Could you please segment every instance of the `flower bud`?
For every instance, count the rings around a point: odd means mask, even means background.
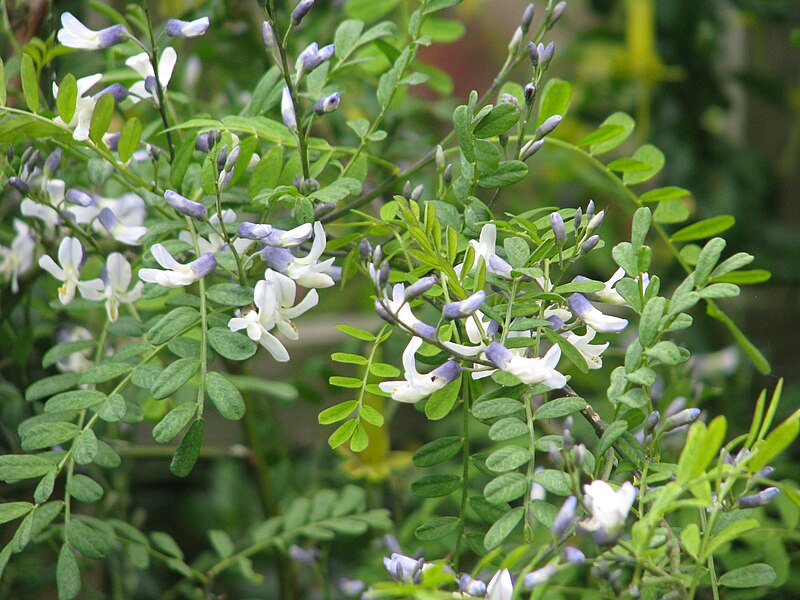
[[[774,468],[770,466],[766,466],[757,472],[754,476],[755,478],[766,479],[770,478],[774,472]]]
[[[372,253],[372,262],[375,264],[379,264],[383,259],[382,249],[380,245],[376,245]]]
[[[540,58],[539,55],[539,51],[538,47],[535,43],[531,41],[528,45],[529,58],[533,67],[535,68],[538,66]]]
[[[452,174],[453,166],[452,164],[448,164],[444,169],[443,178],[445,185],[449,185],[451,183],[452,179]]]
[[[217,171],[219,172],[223,170],[227,160],[228,156],[228,146],[224,145],[219,151],[217,157]]]
[[[535,131],[535,135],[537,139],[543,138],[554,130],[560,124],[563,119],[562,115],[553,115],[544,121]]]
[[[554,55],[555,49],[555,43],[551,42],[543,49],[545,50],[540,50],[540,60],[544,69],[547,69]]]
[[[748,496],[741,497],[738,499],[738,503],[741,508],[753,508],[766,505],[770,503],[780,494],[780,490],[776,487],[769,487],[756,494]]]
[[[405,289],[405,298],[407,302],[420,296],[429,290],[437,281],[435,276],[428,276],[420,279],[416,282]]]
[[[645,420],[643,425],[643,429],[645,433],[650,433],[657,425],[660,419],[660,415],[659,411],[654,411],[649,414]]]
[[[528,142],[522,149],[522,160],[526,161],[534,155],[541,149],[544,144],[544,139],[533,141]]]
[[[411,193],[410,200],[418,201],[422,196],[424,192],[425,188],[424,184],[420,184],[415,187]]]
[[[435,163],[438,171],[442,171],[445,167],[445,157],[443,149],[441,145],[437,145],[435,151]]]
[[[291,14],[292,23],[296,26],[300,24],[304,18],[310,11],[314,5],[314,0],[300,0]]]
[[[521,27],[526,34],[529,31],[535,14],[535,9],[533,4],[528,4],[523,14],[521,22]]]
[[[216,268],[217,264],[215,257],[212,253],[206,253],[187,265],[196,273],[197,278],[200,279],[208,275]]]
[[[590,200],[587,206],[587,208],[585,214],[587,220],[589,220],[593,217],[595,210],[595,205],[593,200]]]
[[[664,432],[671,431],[679,427],[690,424],[698,418],[701,412],[699,408],[687,408],[671,416],[664,420],[663,429]]]
[[[224,163],[224,167],[223,167],[225,171],[231,171],[235,165],[238,160],[241,151],[241,147],[237,144],[232,150]]]
[[[556,566],[551,564],[525,575],[524,580],[524,585],[527,590],[543,584],[548,583],[557,572]]]
[[[548,448],[548,456],[556,468],[560,468],[564,463],[563,457],[560,452],[558,448],[554,442],[550,442]]]
[[[562,552],[562,556],[569,562],[576,565],[582,564],[585,560],[585,556],[583,552],[573,546],[565,546]]]
[[[290,131],[295,132],[297,131],[297,121],[291,93],[288,86],[285,86],[282,94],[281,109],[282,119],[284,124]]]
[[[592,232],[597,230],[602,224],[604,217],[604,210],[602,210],[592,217],[589,222],[587,226],[587,231],[591,233]]]
[[[238,226],[237,235],[240,237],[253,240],[260,240],[270,235],[273,231],[273,226],[269,224],[258,224],[250,222],[243,222]]]
[[[524,96],[526,104],[530,106],[535,99],[536,94],[537,90],[536,86],[532,83],[527,83],[524,89]]]
[[[402,192],[402,196],[406,198],[410,198],[412,189],[410,180],[406,180],[405,184],[404,184]]]
[[[76,188],[72,188],[67,191],[65,198],[68,202],[83,207],[87,207],[95,205],[94,199],[88,194]]]
[[[585,462],[587,451],[585,445],[579,444],[572,449],[572,459],[574,464],[578,469],[582,468]]]
[[[475,313],[480,307],[485,300],[486,294],[485,290],[480,290],[464,300],[448,303],[444,305],[442,313],[445,319],[451,320],[463,318],[467,317]]]
[[[21,178],[16,176],[13,176],[8,179],[9,186],[10,185],[19,191],[23,195],[27,194],[29,190],[28,184]]]
[[[164,198],[174,209],[183,214],[198,219],[205,218],[207,214],[207,210],[205,206],[198,202],[192,201],[177,193],[171,190],[167,190],[164,194]]]
[[[275,41],[273,28],[268,21],[264,21],[262,25],[261,31],[262,41],[264,45],[267,50],[272,51]]]
[[[581,246],[581,251],[583,254],[587,254],[596,247],[600,240],[600,237],[597,235],[592,235],[583,242]]]
[[[360,243],[359,248],[359,255],[361,260],[365,261],[369,260],[373,250],[373,248],[370,242],[367,238],[363,238]]]
[[[340,94],[336,92],[317,100],[314,109],[315,113],[319,116],[333,112],[337,109],[340,103]]]
[[[173,18],[168,20],[165,29],[167,35],[186,39],[201,36],[205,34],[210,24],[209,17],[205,16],[193,21],[185,21]]]
[[[510,54],[516,54],[520,50],[525,34],[521,27],[518,27],[515,31],[513,36],[508,46],[508,50]]]
[[[573,226],[576,231],[578,230],[582,221],[582,209],[579,207],[576,211],[573,217]]]
[[[556,24],[558,20],[562,17],[565,11],[567,3],[566,0],[563,0],[554,7],[550,15],[549,20],[551,26]]]
[[[551,531],[556,538],[561,537],[574,520],[577,504],[577,498],[574,496],[569,496],[564,502],[557,514],[552,526]]]
[[[49,155],[45,161],[44,166],[44,173],[46,178],[51,178],[58,170],[61,160],[61,150],[62,149],[58,148]]]
[[[550,214],[550,220],[551,228],[554,234],[555,241],[558,246],[563,246],[567,240],[567,236],[563,219],[559,212],[555,211]]]

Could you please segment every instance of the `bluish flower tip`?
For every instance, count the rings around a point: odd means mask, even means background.
[[[443,313],[444,318],[451,320],[462,318],[469,316],[476,312],[480,307],[485,299],[486,293],[483,289],[462,300],[445,304],[443,308]]]
[[[181,213],[190,217],[199,219],[207,217],[207,208],[201,203],[193,201],[171,190],[167,190],[164,195],[165,200],[176,210]]]

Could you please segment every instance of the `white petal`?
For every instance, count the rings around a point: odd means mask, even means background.
[[[166,88],[171,78],[177,59],[177,52],[171,47],[167,47],[163,51],[159,60],[158,71],[160,85]]]
[[[66,278],[64,271],[60,268],[50,256],[46,255],[39,258],[39,266],[60,281],[64,281]]]
[[[151,253],[156,261],[164,268],[173,270],[181,266],[182,266],[169,252],[162,244],[154,244],[151,248]]]
[[[277,338],[268,332],[263,332],[260,342],[263,347],[269,352],[276,361],[281,362],[287,362],[291,359],[287,350]]]

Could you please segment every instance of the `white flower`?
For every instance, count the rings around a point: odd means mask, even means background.
[[[127,59],[125,64],[133,69],[140,75],[142,79],[133,84],[129,91],[131,99],[135,104],[143,99],[150,98],[158,105],[158,93],[156,89],[155,74],[147,52],[143,52]],[[172,75],[177,59],[177,54],[173,48],[167,47],[162,51],[158,66],[158,78],[162,88],[166,89]]]
[[[155,283],[168,288],[174,288],[189,285],[210,273],[216,266],[216,261],[212,254],[204,254],[190,263],[186,264],[179,263],[167,250],[162,244],[156,244],[151,247],[151,252],[156,261],[167,270],[161,270],[153,268],[144,268],[139,271],[138,276],[142,281]]]
[[[333,286],[335,281],[331,275],[333,259],[319,260],[327,244],[326,236],[322,223],[318,221],[314,223],[314,240],[308,254],[304,257],[295,257],[287,249],[268,246],[262,251],[262,255],[269,266],[280,272],[285,274],[302,286],[310,288],[323,288]]]
[[[584,502],[592,517],[581,524],[584,529],[595,532],[594,537],[598,543],[606,544],[614,541],[619,534],[636,497],[636,490],[630,482],[625,482],[616,492],[607,482],[600,480],[596,480],[589,484],[584,484]]]
[[[54,119],[55,123],[63,124],[73,130],[73,138],[77,141],[86,141],[89,137],[89,129],[94,109],[97,102],[97,96],[86,95],[88,91],[102,78],[102,74],[97,73],[77,80],[77,97],[75,111],[72,118],[69,123],[65,123],[59,116]],[[58,97],[59,86],[53,81],[52,88],[54,98]]]
[[[529,384],[544,384],[550,389],[556,389],[563,388],[567,381],[565,376],[556,370],[561,354],[560,346],[554,345],[542,358],[532,358],[516,355],[499,343],[494,342],[486,349],[486,357],[500,369],[516,376],[523,382]]]
[[[389,557],[384,557],[383,561],[386,568],[390,574],[396,581],[403,582],[412,582],[416,574],[422,570],[424,564],[422,559],[415,559],[398,553],[394,553]]]
[[[289,354],[283,345],[270,331],[275,328],[288,339],[296,341],[299,337],[295,324],[291,321],[318,304],[318,292],[312,289],[301,302],[294,306],[297,285],[289,277],[268,269],[265,274],[265,278],[256,284],[254,295],[254,304],[258,310],[252,310],[242,317],[234,317],[227,323],[232,332],[245,329],[251,339],[260,343],[279,362],[289,361]]]
[[[405,379],[397,381],[387,381],[379,383],[380,390],[391,394],[392,399],[405,403],[414,403],[444,387],[458,376],[461,368],[453,361],[449,361],[427,374],[420,374],[416,368],[416,354],[424,341],[418,337],[412,337],[403,353],[402,361],[405,371],[404,375]]]
[[[35,250],[35,242],[27,223],[19,219],[14,219],[14,227],[17,233],[9,248],[0,246],[0,273],[11,282],[11,290],[15,295],[19,290],[18,277],[30,270],[33,266]]]
[[[410,305],[406,300],[406,293],[405,286],[401,283],[397,283],[392,287],[391,298],[385,298],[383,308],[388,309],[391,318],[414,331],[419,335],[425,338],[432,338],[435,334],[436,329],[418,319],[414,314]]]
[[[602,366],[601,354],[608,348],[609,343],[601,344],[590,344],[596,335],[596,331],[590,327],[587,327],[587,332],[582,337],[571,332],[564,333],[563,337],[575,347],[585,359],[589,369],[600,369]]]
[[[596,331],[604,333],[620,332],[628,325],[628,320],[604,314],[596,308],[580,293],[573,293],[568,300],[570,308],[577,318]]]
[[[131,303],[136,301],[140,298],[143,285],[141,281],[136,283],[132,290],[128,290],[132,277],[131,266],[123,255],[115,252],[108,256],[103,272],[104,289],[100,290],[93,289],[84,291],[84,297],[91,300],[105,300],[108,319],[113,322],[118,319],[119,303]]]
[[[487,591],[486,600],[511,600],[513,593],[513,584],[508,569],[503,569],[495,574],[490,581],[487,587]]]
[[[59,247],[58,254],[60,266],[50,257],[46,255],[40,258],[39,263],[40,267],[47,271],[57,279],[65,283],[59,289],[59,300],[65,305],[72,301],[75,295],[76,289],[80,289],[82,296],[88,291],[102,289],[103,285],[100,279],[83,282],[79,281],[81,268],[84,260],[84,250],[79,240],[72,237],[65,237]]]
[[[204,35],[208,28],[210,23],[209,17],[205,16],[192,21],[185,21],[177,19],[169,19],[166,26],[166,32],[168,35],[182,38],[189,38],[198,37]]]
[[[627,302],[614,288],[616,284],[625,277],[625,273],[624,269],[620,267],[612,276],[609,280],[604,283],[604,289],[594,294],[593,297],[602,302],[617,305],[630,306]],[[649,285],[649,276],[647,272],[641,275],[643,288],[645,291]]]
[[[485,263],[487,272],[506,278],[510,277],[512,269],[511,265],[496,254],[496,226],[492,223],[487,223],[482,227],[479,239],[478,241],[472,240],[468,244],[474,249],[475,257],[471,271],[475,269],[477,265],[479,257],[483,258]],[[464,266],[463,263],[455,267],[456,274],[460,277]]]
[[[57,39],[62,45],[73,48],[89,50],[104,49],[121,42],[129,37],[124,25],[120,24],[96,31],[88,28],[70,13],[66,12],[61,15],[62,28],[57,32]]]

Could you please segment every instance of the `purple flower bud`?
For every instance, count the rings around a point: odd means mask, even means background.
[[[115,83],[108,86],[96,94],[95,99],[99,98],[105,94],[109,94],[113,96],[115,102],[119,102],[126,98],[128,94],[128,89],[120,83]]]
[[[314,6],[314,0],[300,0],[291,14],[291,18],[294,25],[296,26],[300,24],[304,18]]]
[[[580,207],[576,210],[576,211],[573,217],[573,225],[576,232],[579,228],[582,220],[582,211]]]
[[[168,20],[166,26],[166,33],[171,36],[182,38],[191,38],[201,36],[205,34],[210,24],[209,17],[203,17],[192,21],[185,21],[173,18]]]
[[[119,140],[121,133],[117,131],[116,133],[108,134],[105,138],[104,136],[104,141],[107,145],[108,149],[114,152],[118,150],[118,146]]]
[[[577,505],[577,498],[574,496],[569,496],[564,502],[558,512],[551,529],[552,533],[556,538],[561,537],[569,526],[573,523]]]
[[[165,200],[177,211],[192,218],[201,219],[207,217],[207,208],[201,203],[192,201],[177,193],[171,190],[167,190],[164,194]]]
[[[524,583],[526,589],[530,589],[548,582],[556,574],[557,570],[556,565],[547,565],[526,575],[525,574]]]
[[[380,300],[376,299],[374,304],[376,312],[380,318],[387,322],[391,324],[395,324],[396,320],[393,315],[388,312],[384,305]]]
[[[591,220],[592,216],[594,215],[595,209],[595,205],[593,200],[590,200],[587,206],[585,214],[587,220]]]
[[[574,446],[574,440],[568,427],[565,427],[562,434],[563,446],[564,450],[571,450]]]
[[[550,133],[560,124],[563,119],[562,115],[553,115],[544,121],[535,131],[535,136],[538,138],[542,138]]]
[[[381,245],[377,245],[373,250],[372,255],[372,262],[377,265],[382,262],[383,256]]]
[[[275,40],[274,36],[274,32],[271,26],[268,21],[264,21],[262,25],[261,31],[262,39],[263,43],[267,50],[271,51],[273,48]]]
[[[273,230],[272,225],[266,224],[258,224],[250,222],[243,222],[238,226],[237,233],[239,237],[254,240],[259,240],[271,234]]]
[[[533,4],[528,4],[523,14],[521,22],[521,27],[526,34],[530,29],[535,13],[535,9]]]
[[[402,196],[406,198],[410,198],[411,193],[412,189],[411,182],[407,179],[404,185],[402,192]]]
[[[567,239],[567,236],[563,219],[559,212],[555,211],[550,214],[550,220],[551,228],[554,234],[556,245],[563,246]]]
[[[124,25],[120,24],[97,31],[98,37],[99,49],[104,49],[122,42],[128,39],[129,35]]]
[[[213,131],[209,131],[204,133],[199,134],[195,145],[195,149],[202,152],[208,152],[216,144],[215,136]]]
[[[604,210],[602,210],[592,217],[589,221],[587,227],[587,231],[591,233],[599,228],[602,224],[604,217]]]
[[[23,164],[28,162],[34,151],[34,149],[31,145],[30,147],[26,148],[22,155],[20,159],[20,164]]]
[[[371,256],[373,248],[371,244],[367,238],[363,238],[359,246],[359,256],[362,261],[367,261]]]
[[[587,451],[585,445],[579,444],[573,448],[572,452],[572,456],[573,462],[578,469],[582,468],[585,462],[586,456]]]
[[[434,276],[428,276],[418,280],[418,281],[406,288],[405,293],[405,297],[406,301],[409,301],[420,296],[429,290],[437,281]]]
[[[153,95],[157,95],[157,82],[155,76],[149,75],[144,79],[145,89],[148,93]]]
[[[230,153],[225,162],[223,167],[225,171],[231,171],[240,157],[241,147],[237,144]]]
[[[61,150],[62,149],[58,148],[49,155],[45,161],[44,166],[44,173],[46,178],[50,178],[57,172],[60,165],[61,159]]]
[[[528,43],[528,47],[529,57],[532,65],[535,69],[538,66],[540,58],[539,54],[539,50],[536,44],[532,41]]]
[[[439,367],[433,370],[430,374],[431,376],[443,379],[449,383],[454,380],[460,375],[461,369],[460,365],[456,362],[452,360],[449,360]]]
[[[554,331],[558,331],[564,327],[565,323],[561,318],[556,315],[552,315],[544,319],[552,324],[548,328]]]
[[[770,466],[767,466],[755,473],[754,477],[762,479],[769,479],[774,472],[774,468]]]
[[[390,271],[390,266],[387,261],[377,272],[376,284],[378,288],[382,288],[386,286],[388,282]]]
[[[567,4],[566,0],[563,0],[557,4],[553,9],[549,19],[551,26],[555,24],[563,15]]]
[[[87,207],[95,205],[94,199],[88,194],[76,188],[72,188],[67,191],[65,198],[68,202],[83,207]]]
[[[660,419],[660,415],[659,411],[652,411],[647,417],[644,422],[643,427],[644,432],[647,433],[651,432],[657,425]]]
[[[551,42],[544,48],[543,52],[540,48],[540,58],[543,68],[546,69],[549,65],[554,55],[555,49],[555,42]]]
[[[287,85],[283,90],[281,106],[281,111],[283,123],[290,131],[295,132],[297,131],[297,122],[291,92]]]
[[[580,249],[583,254],[587,254],[593,250],[596,247],[600,240],[600,237],[597,235],[592,235],[583,242]]]
[[[281,273],[285,273],[292,262],[294,257],[290,251],[284,248],[268,246],[261,251],[262,258],[269,267]]]
[[[687,408],[671,416],[664,420],[663,429],[664,432],[671,431],[679,427],[690,424],[698,418],[701,412],[700,408]]]
[[[776,487],[769,487],[756,494],[738,498],[738,503],[741,508],[753,508],[766,505],[773,501],[780,493],[780,490]]]
[[[224,169],[228,156],[228,146],[224,145],[219,151],[217,157],[217,171],[221,171]]]
[[[548,456],[552,463],[559,469],[564,463],[564,459],[561,453],[558,448],[554,442],[550,442],[548,448]]]
[[[667,407],[664,412],[664,416],[668,417],[673,415],[679,412],[685,407],[686,403],[686,398],[682,397],[677,397]]]
[[[522,160],[526,161],[534,155],[541,149],[544,144],[544,139],[539,139],[541,140],[532,141],[527,144],[523,147],[522,156]]]
[[[424,192],[425,188],[424,184],[418,184],[413,190],[410,195],[410,199],[416,201],[420,200]]]
[[[536,86],[532,83],[527,83],[524,89],[524,95],[525,101],[527,105],[531,105],[535,98],[537,90]]]
[[[338,107],[340,103],[340,94],[337,92],[321,98],[317,101],[314,108],[315,114],[321,116],[335,111]]]
[[[453,320],[467,317],[473,314],[480,308],[486,297],[486,293],[483,289],[462,300],[445,304],[443,308],[443,315],[445,319]]]
[[[585,556],[583,552],[573,546],[565,546],[562,553],[563,557],[569,562],[576,565],[582,564],[585,560]]]
[[[485,353],[488,360],[492,362],[494,365],[503,370],[508,362],[515,356],[504,346],[498,342],[492,342],[487,348]]]
[[[487,326],[486,331],[487,337],[492,338],[498,334],[500,330],[500,324],[494,320],[490,320]]]
[[[462,591],[472,596],[479,597],[483,597],[486,592],[486,584],[482,581],[473,578],[467,574],[462,574],[458,582],[459,588]]]
[[[197,278],[199,279],[204,277],[213,271],[217,265],[216,259],[212,253],[206,253],[187,265],[195,272]]]
[[[19,191],[21,194],[26,195],[29,190],[29,186],[21,177],[13,176],[8,179],[9,186],[10,185]]]
[[[295,544],[292,544],[289,549],[288,555],[298,563],[309,566],[315,566],[317,562],[317,557],[320,551],[314,548],[308,549],[304,549]]]

